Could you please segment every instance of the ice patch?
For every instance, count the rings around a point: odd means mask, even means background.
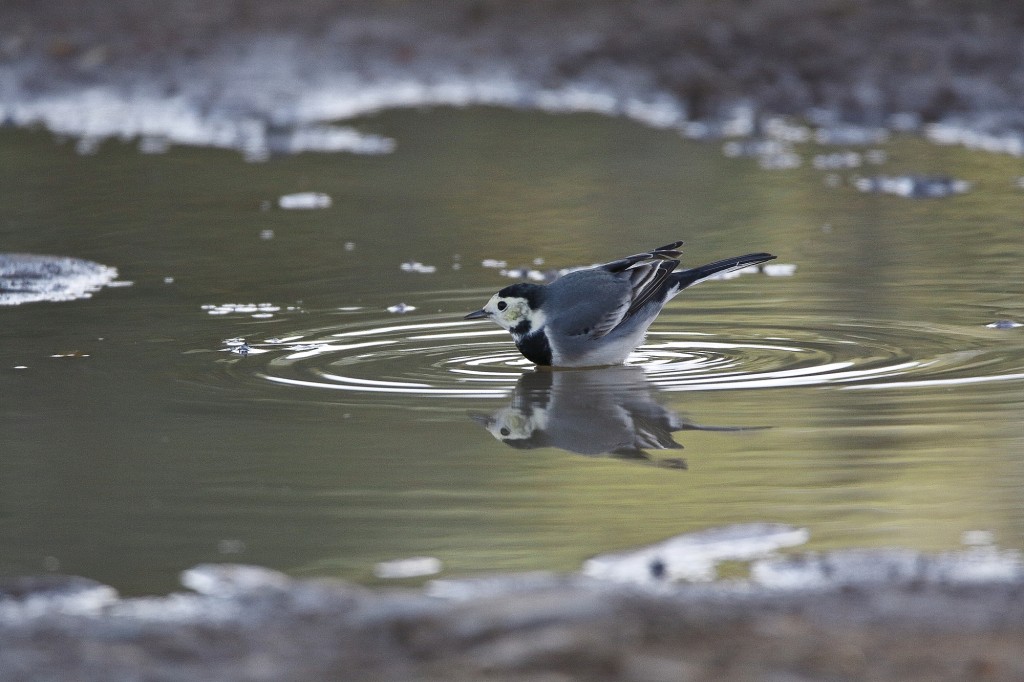
[[[765,264],[761,266],[761,269],[764,274],[771,277],[786,277],[794,275],[797,268],[796,264],[777,263],[773,264]]]
[[[927,139],[936,144],[945,145],[960,145],[972,150],[977,150],[995,153],[1007,154],[1018,157],[1024,156],[1024,134],[1018,131],[990,132],[971,125],[953,121],[949,122],[929,124],[925,129],[925,135]]]
[[[433,575],[441,571],[442,564],[439,559],[432,557],[413,557],[402,559],[378,563],[374,569],[374,576],[383,579],[401,579]]]
[[[1024,578],[1024,566],[1020,552],[1003,550],[988,546],[979,546],[960,552],[953,552],[930,557],[911,550],[853,550],[839,551],[824,555],[813,554],[793,557],[776,557],[755,562],[751,570],[753,582],[766,587],[785,589],[824,588],[851,585],[915,583],[930,584],[972,584],[998,582],[1016,582]]]
[[[269,318],[280,311],[293,312],[300,311],[299,306],[282,306],[265,302],[263,303],[238,303],[206,304],[202,305],[201,309],[214,316],[237,314],[246,314],[257,319]]]
[[[780,524],[755,523],[736,525],[676,536],[658,544],[629,552],[603,555],[586,560],[582,569],[583,575],[617,582],[652,583],[675,580],[708,581],[716,578],[716,564],[725,560],[748,560],[766,555],[779,549],[804,544],[809,538],[808,530]]]
[[[362,133],[353,128],[328,125],[321,121],[295,122],[288,126],[275,126],[270,120],[254,111],[247,115],[229,111],[207,111],[191,98],[181,95],[165,96],[109,86],[99,86],[47,95],[36,99],[26,98],[19,99],[0,109],[0,118],[20,127],[41,125],[56,134],[76,138],[79,153],[95,153],[100,145],[108,139],[139,140],[140,150],[145,153],[161,153],[173,145],[208,147],[240,150],[249,160],[264,160],[274,153],[294,153],[309,151],[381,154],[394,151],[394,141],[382,136]]]
[[[253,591],[269,589],[283,589],[291,583],[290,579],[282,573],[261,567],[237,564],[202,564],[187,570],[181,574],[181,584],[199,594],[218,597],[231,597]]]
[[[64,614],[96,614],[119,599],[119,595],[113,588],[85,578],[58,576],[8,578],[0,581],[0,621],[14,620],[37,617],[44,614],[57,612]]]
[[[436,273],[438,267],[431,265],[427,265],[418,261],[403,262],[400,267],[403,272],[413,272],[423,274],[431,274]]]
[[[67,257],[25,254],[0,253],[0,305],[19,305],[25,303],[48,301],[53,302],[90,298],[92,294],[105,286],[112,286],[119,273],[115,268],[90,261]]]
[[[965,193],[971,190],[971,184],[966,181],[948,177],[939,177],[912,175],[888,176],[881,175],[877,176],[856,178],[853,185],[860,191],[866,193],[884,193],[909,198],[942,198]]]
[[[300,192],[281,196],[278,200],[278,205],[281,209],[296,210],[308,210],[329,208],[332,204],[332,200],[330,196],[326,194],[317,192]]]

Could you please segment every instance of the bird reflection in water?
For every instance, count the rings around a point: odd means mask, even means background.
[[[739,431],[763,429],[768,427],[717,427],[692,424],[654,400],[655,387],[648,381],[642,367],[618,366],[595,369],[561,370],[539,369],[525,373],[518,380],[509,405],[490,414],[471,413],[472,418],[487,429],[497,440],[517,449],[551,447],[590,456],[607,455],[619,458],[644,461],[671,468],[686,469],[688,464],[681,458],[652,459],[646,450],[680,450],[684,447],[674,440],[673,433],[684,430],[719,431]]]

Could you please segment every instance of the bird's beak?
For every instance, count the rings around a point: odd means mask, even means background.
[[[477,412],[469,412],[469,417],[476,423],[488,429],[494,422],[494,418],[490,415]]]
[[[469,313],[463,319],[470,320],[484,319],[489,317],[489,313],[483,309],[482,309]]]

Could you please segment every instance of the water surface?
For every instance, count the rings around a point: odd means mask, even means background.
[[[393,112],[356,122],[361,129],[397,140],[388,155],[307,154],[248,164],[235,153],[189,149],[147,156],[128,144],[106,143],[88,157],[43,133],[4,130],[0,136],[0,241],[3,251],[75,256],[117,268],[123,283],[84,300],[0,308],[0,432],[3,438],[0,520],[0,573],[58,571],[87,575],[131,593],[171,590],[178,572],[204,560],[257,563],[301,575],[329,575],[370,582],[375,563],[414,554],[438,557],[449,574],[540,568],[575,570],[585,558],[712,526],[760,520],[809,527],[811,548],[892,545],[932,551],[957,547],[965,531],[986,530],[1003,546],[1024,549],[1024,339],[1021,328],[990,329],[997,319],[1024,321],[1021,160],[897,139],[882,146],[888,159],[878,168],[827,172],[812,167],[764,172],[753,159],[724,157],[719,147],[614,119],[473,109]],[[487,258],[544,270],[603,261],[683,238],[688,265],[762,249],[797,267],[792,276],[749,274],[685,291],[659,318],[645,346],[621,370],[539,377],[500,329],[460,319],[511,280],[480,264]],[[856,191],[855,173],[951,175],[972,183],[969,193],[920,201]],[[276,209],[278,196],[301,191],[326,192],[333,200],[326,210]],[[437,268],[427,273],[402,270],[411,261]],[[386,311],[399,302],[416,308],[403,314]]]

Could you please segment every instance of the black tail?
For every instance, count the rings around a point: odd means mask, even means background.
[[[671,282],[678,287],[676,291],[683,289],[720,273],[729,272],[776,259],[774,255],[766,253],[754,253],[741,256],[728,258],[697,267],[678,271],[671,275]]]

